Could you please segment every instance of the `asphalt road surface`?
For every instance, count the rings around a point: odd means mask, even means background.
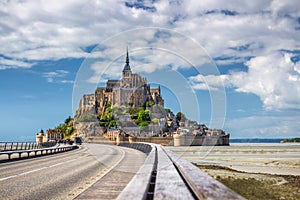
[[[127,174],[128,167],[123,169],[124,163],[130,163],[129,168],[136,172],[146,156],[146,155],[136,150],[111,145],[97,144],[83,144],[80,149],[46,156],[27,159],[4,163],[0,163],[0,199],[28,199],[32,200],[37,199],[73,199],[91,186],[99,184],[107,179],[111,179],[108,175],[117,169],[121,170],[123,174]],[[121,178],[126,184],[133,176]]]

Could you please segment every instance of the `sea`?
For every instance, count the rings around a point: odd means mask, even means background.
[[[230,143],[232,144],[233,143],[279,143],[283,140],[288,138],[270,138],[272,139],[266,138],[243,138],[241,139],[230,139]]]

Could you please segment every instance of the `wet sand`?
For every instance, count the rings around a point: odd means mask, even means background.
[[[200,169],[247,199],[259,199],[263,200],[276,199],[280,200],[285,199],[300,199],[300,144],[249,144],[242,144],[231,144],[231,146],[199,147],[165,147],[168,149],[173,151],[197,165]]]
[[[165,147],[168,149],[175,152],[184,158],[198,165],[206,165],[227,167],[241,172],[286,175],[295,175],[300,176],[300,143],[234,143],[229,146],[214,146],[210,147],[204,146],[178,147]]]

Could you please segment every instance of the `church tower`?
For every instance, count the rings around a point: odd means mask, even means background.
[[[128,88],[129,87],[133,87],[131,86],[132,78],[132,73],[129,63],[129,59],[128,46],[127,48],[126,60],[122,73],[122,80],[123,86]]]

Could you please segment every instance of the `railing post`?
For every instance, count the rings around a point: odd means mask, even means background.
[[[5,145],[3,150],[6,151],[7,143],[5,141]]]
[[[13,141],[11,144],[10,150],[12,151],[13,145]]]

